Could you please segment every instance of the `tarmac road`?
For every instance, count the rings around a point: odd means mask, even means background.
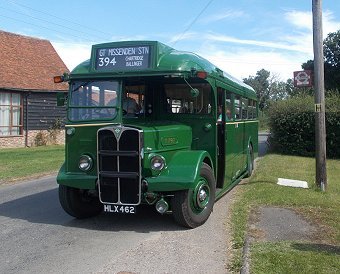
[[[268,148],[267,140],[269,135],[269,133],[265,132],[259,132],[258,139],[259,146],[258,149],[258,156],[260,157],[264,156],[267,152]]]
[[[120,215],[102,214],[97,217],[85,220],[78,220],[71,217],[64,212],[59,204],[57,186],[54,176],[12,185],[0,185],[0,273],[117,273],[121,272],[148,273],[227,273],[226,267],[230,245],[227,224],[230,201],[234,194],[233,190],[215,203],[214,210],[209,219],[203,226],[190,230],[179,227],[173,220],[171,215],[160,215],[151,207],[144,208],[135,215]],[[259,134],[259,156],[265,153],[267,134]]]
[[[226,273],[225,267],[227,260],[227,237],[226,222],[228,207],[227,202],[232,194],[227,195],[215,204],[214,211],[205,225],[192,230],[183,229],[176,224],[170,215],[161,215],[156,212],[153,207],[143,209],[136,215],[113,215],[104,213],[97,217],[85,220],[77,220],[67,215],[59,205],[57,187],[54,176],[9,186],[0,186],[0,273],[117,273],[122,271],[138,273]]]

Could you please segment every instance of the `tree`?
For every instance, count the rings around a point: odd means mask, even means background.
[[[277,75],[271,75],[270,72],[264,69],[260,69],[262,70],[257,71],[256,76],[251,76],[243,79],[244,83],[245,83],[253,87],[256,92],[259,102],[259,107],[261,111],[269,105],[269,101],[274,101],[281,100],[287,98],[288,94],[288,88],[287,83],[280,81],[279,80]]]
[[[329,33],[323,43],[324,59],[325,81],[325,86],[326,90],[336,90],[334,89],[340,90],[340,30],[336,31],[338,32]],[[308,60],[307,62],[302,64],[302,68],[305,70],[314,70],[314,60]]]
[[[286,89],[288,96],[288,97],[292,97],[300,95],[307,95],[314,96],[314,92],[313,88],[307,87],[295,87],[294,84],[294,80],[292,79],[288,79],[286,82]]]
[[[250,76],[247,78],[243,78],[243,82],[251,86],[256,92],[259,102],[259,107],[262,111],[264,107],[265,107],[267,102],[269,99],[269,82],[270,72],[264,69],[260,69],[262,70],[257,71],[256,76]]]
[[[270,86],[270,100],[275,101],[282,100],[286,99],[288,94],[287,87],[287,83],[280,81],[273,81]]]
[[[274,74],[273,76],[270,76],[269,83],[269,92],[270,100],[273,101],[283,100],[287,98],[289,94],[288,92],[289,90],[289,86],[287,83],[287,82],[280,81],[279,77],[278,76]]]
[[[340,68],[340,30],[336,31],[338,32],[329,33],[325,40],[324,39],[323,47],[325,62],[332,67],[339,68]]]

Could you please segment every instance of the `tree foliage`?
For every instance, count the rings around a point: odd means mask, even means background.
[[[314,93],[313,88],[300,88],[294,87],[293,79],[289,79],[285,82],[280,81],[276,75],[271,75],[271,73],[264,69],[258,70],[255,76],[251,76],[243,79],[244,82],[254,88],[258,96],[260,110],[267,108],[270,102],[281,100],[299,95],[313,95]],[[325,85],[326,93],[336,93],[340,94],[340,29],[337,32],[329,33],[324,41],[323,46],[324,53]],[[314,71],[314,60],[309,60],[301,65],[304,70],[309,70]]]
[[[266,103],[266,102],[269,98],[269,80],[270,72],[264,69],[260,69],[262,70],[257,71],[256,76],[250,76],[246,78],[243,79],[244,83],[245,83],[251,86],[256,91],[259,102],[259,107],[261,110],[265,107]]]
[[[323,43],[324,58],[325,86],[325,90],[340,90],[340,30],[336,31],[338,32],[329,33]],[[304,70],[310,70],[314,71],[314,60],[309,60],[301,65]]]
[[[338,32],[329,33],[325,40],[324,39],[324,44],[323,46],[325,62],[331,67],[340,68],[340,30],[336,31]]]
[[[284,99],[288,97],[290,87],[287,83],[280,81],[276,75],[271,75],[271,73],[264,69],[258,70],[255,76],[251,76],[243,79],[244,83],[250,85],[256,92],[259,102],[259,106],[260,110],[265,109],[268,105],[270,101],[275,101]]]

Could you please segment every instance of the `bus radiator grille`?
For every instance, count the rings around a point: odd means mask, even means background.
[[[140,203],[141,191],[141,159],[140,155],[141,147],[141,138],[142,132],[137,129],[128,127],[116,126],[115,127],[105,128],[98,130],[98,158],[98,178],[99,194],[101,202],[105,203],[121,205],[137,205]]]

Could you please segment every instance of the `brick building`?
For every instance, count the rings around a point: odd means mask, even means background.
[[[62,74],[69,71],[49,41],[15,34],[7,32],[0,31],[0,148],[5,147],[18,147],[31,146],[40,141],[45,142],[61,143],[64,139],[64,135],[62,131],[51,131],[52,128],[57,128],[59,121],[64,119],[66,115],[65,108],[56,106],[56,93],[61,91],[66,92],[68,88],[66,83],[58,84],[54,84],[53,80],[53,76]]]

